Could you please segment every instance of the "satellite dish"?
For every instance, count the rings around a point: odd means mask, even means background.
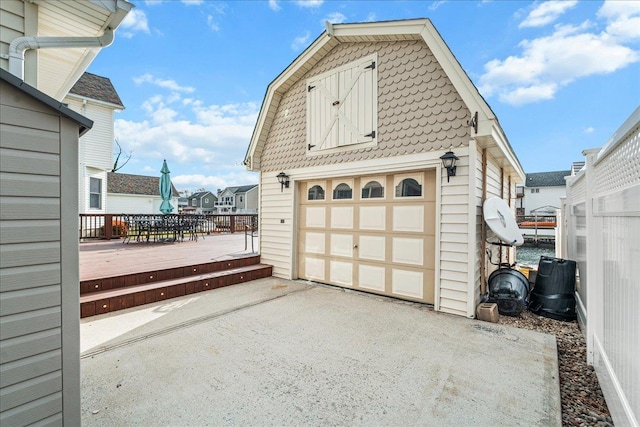
[[[491,197],[485,201],[483,206],[484,220],[501,241],[510,246],[519,246],[524,243],[524,239],[519,229],[512,211],[505,201],[497,197]]]

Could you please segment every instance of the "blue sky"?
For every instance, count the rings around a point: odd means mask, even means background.
[[[527,173],[569,169],[573,161],[583,160],[583,149],[601,147],[640,103],[640,1],[396,1],[273,1],[148,0],[132,2],[136,6],[117,31],[114,44],[102,50],[87,71],[110,78],[127,109],[116,115],[115,134],[126,153],[133,152],[130,162],[119,172],[158,176],[164,158],[168,161],[173,183],[179,190],[216,189],[228,186],[257,183],[257,174],[248,172],[241,164],[268,84],[326,29],[323,22],[344,23],[429,17],[460,63],[492,108]]]

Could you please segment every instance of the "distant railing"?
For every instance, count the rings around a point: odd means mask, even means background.
[[[551,228],[556,227],[556,222],[557,220],[556,215],[517,215],[516,220],[517,224],[522,228]]]
[[[101,239],[106,240],[130,237],[133,217],[136,223],[154,223],[160,219],[177,224],[197,222],[197,226],[192,233],[208,234],[217,233],[233,233],[245,231],[245,225],[249,225],[252,229],[258,225],[257,214],[220,214],[202,215],[180,214],[161,215],[139,214],[79,214],[79,232],[80,240]]]

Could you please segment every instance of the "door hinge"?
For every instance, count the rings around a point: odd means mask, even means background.
[[[369,65],[364,68],[367,69],[373,69],[371,70],[375,69],[376,65],[375,61],[371,61],[373,62]]]
[[[308,144],[308,149],[310,152],[311,148],[312,148],[316,146],[317,145]]]
[[[365,137],[369,137],[374,138],[376,137],[376,133],[377,132],[373,131],[370,133],[363,136]]]
[[[308,88],[308,92],[309,92],[316,87],[314,86],[309,85]]]

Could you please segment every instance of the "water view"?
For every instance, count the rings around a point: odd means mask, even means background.
[[[555,247],[551,245],[537,246],[521,246],[516,249],[516,259],[517,263],[537,266],[539,262],[541,256],[546,256],[555,257]]]

